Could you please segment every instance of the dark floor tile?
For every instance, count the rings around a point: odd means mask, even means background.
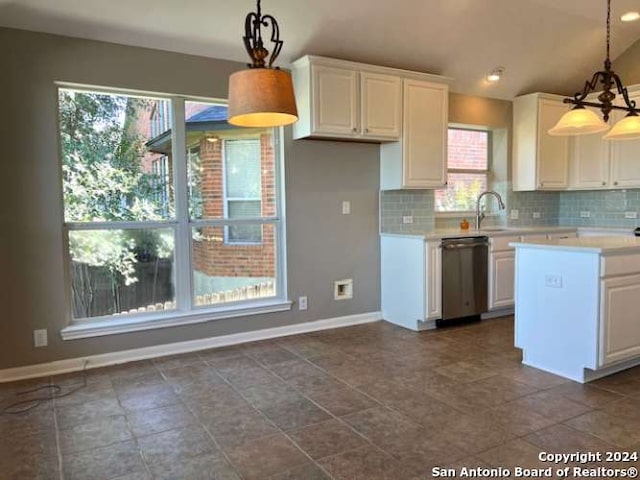
[[[153,359],[152,362],[159,370],[164,371],[176,368],[202,365],[204,362],[196,351],[192,353],[187,353],[161,357]]]
[[[66,480],[104,480],[121,477],[132,474],[144,474],[144,465],[136,444],[132,440],[100,448],[63,456],[63,468]]]
[[[78,389],[78,386],[69,386],[62,389],[61,395],[65,395],[56,399],[56,406],[63,406],[78,405],[84,403],[99,401],[104,401],[107,399],[117,400],[116,393],[111,383],[94,383]]]
[[[416,477],[405,470],[400,463],[391,456],[380,451],[372,446],[368,445],[363,447],[319,460],[319,464],[325,469],[337,480],[409,480]]]
[[[127,416],[131,430],[138,437],[145,436],[194,424],[196,420],[192,414],[181,404],[151,410],[147,410],[129,413]]]
[[[58,478],[58,458],[55,433],[52,431],[48,433],[41,433],[21,438],[7,437],[0,437],[0,478],[13,479],[39,479]]]
[[[243,368],[235,370],[231,370],[221,373],[224,378],[233,385],[240,388],[258,385],[264,385],[282,382],[281,380],[266,369],[260,366]]]
[[[226,383],[216,372],[212,367],[203,362],[200,364],[196,364],[181,366],[163,370],[163,374],[166,380],[170,385],[180,387],[193,384],[208,385],[221,385]]]
[[[64,454],[72,453],[94,449],[112,444],[126,441],[133,437],[128,427],[124,416],[117,416],[115,417],[108,417],[88,423],[84,423],[67,429],[59,430],[60,451]]]
[[[560,422],[583,414],[591,410],[591,408],[581,403],[576,402],[564,396],[557,392],[542,391],[529,395],[525,396],[513,401],[508,405],[518,405],[537,413],[556,422]]]
[[[516,380],[521,383],[527,384],[539,388],[548,388],[568,383],[570,381],[565,378],[530,367],[519,363],[505,368],[501,368],[500,375]],[[505,361],[503,358],[499,358],[500,363],[504,365]]]
[[[79,424],[92,422],[100,418],[115,416],[121,416],[126,413],[116,398],[109,396],[108,397],[75,405],[56,405],[56,413],[58,428],[63,429],[67,429]]]
[[[383,445],[387,438],[403,435],[413,434],[422,430],[420,426],[409,420],[399,413],[383,407],[378,407],[359,412],[342,417],[350,426],[377,445]]]
[[[330,480],[330,477],[318,466],[312,463],[308,463],[301,466],[295,467],[284,472],[267,477],[267,480]]]
[[[235,446],[246,441],[263,437],[275,434],[277,430],[262,414],[253,408],[248,406],[234,407],[220,408],[210,412],[208,416],[196,413],[202,422],[212,433],[217,441],[225,450]]]
[[[550,392],[556,392],[570,399],[594,408],[600,408],[612,402],[624,398],[620,394],[596,387],[590,384],[583,384],[570,382],[553,388],[549,389]]]
[[[134,389],[127,390],[125,394],[118,394],[120,402],[124,409],[128,411],[132,411],[149,410],[177,404],[180,400],[171,387],[167,385],[155,385],[153,386],[146,386]]]
[[[495,373],[478,364],[464,361],[452,363],[435,368],[435,371],[440,374],[450,377],[460,382],[470,382],[487,378],[493,376]]]
[[[620,447],[632,447],[640,442],[640,421],[636,420],[632,420],[611,415],[603,411],[594,411],[566,421],[565,424],[576,429],[593,435]]]
[[[556,419],[532,410],[528,405],[516,402],[511,402],[483,411],[481,414],[491,421],[497,427],[516,436],[523,436],[533,432],[550,426],[558,422]]]
[[[475,415],[461,413],[448,418],[446,423],[439,431],[444,439],[470,455],[483,451],[501,444],[513,437],[514,435],[507,432],[498,426],[490,419],[481,414]]]
[[[357,448],[365,444],[365,440],[343,423],[334,419],[297,430],[289,432],[289,436],[311,457],[315,459],[333,455],[339,453]]]
[[[261,412],[268,418],[279,428],[286,431],[296,429],[326,420],[330,418],[329,414],[305,398],[300,396],[300,398],[281,402],[260,409]]]
[[[263,385],[254,385],[246,387],[238,387],[238,390],[245,399],[256,408],[263,409],[283,404],[283,403],[292,402],[302,399],[302,396],[291,387],[282,382]]]
[[[299,358],[299,357],[290,351],[275,344],[261,347],[250,347],[245,350],[245,354],[249,356],[264,365],[272,365],[290,361]]]
[[[205,454],[197,456],[182,459],[178,462],[172,463],[161,462],[148,465],[156,480],[241,480],[234,468],[223,458],[216,454]]]
[[[295,467],[308,463],[308,458],[285,437],[279,434],[258,439],[244,442],[227,451],[229,459],[245,480],[260,479],[288,471]]]
[[[537,447],[546,451],[567,453],[578,452],[598,452],[613,451],[616,447],[600,439],[589,434],[569,427],[564,425],[558,424],[533,433],[523,438],[528,442]]]
[[[614,416],[627,419],[636,422],[640,422],[640,398],[636,397],[627,397],[608,404],[601,408],[602,410]]]
[[[309,394],[309,397],[315,402],[335,416],[341,416],[346,415],[380,405],[372,399],[350,387],[339,385],[341,386],[327,388],[324,392],[317,394]]]
[[[503,467],[512,469],[518,466],[526,468],[547,468],[552,465],[539,461],[540,449],[523,440],[516,439],[478,454],[475,456],[494,467]]]
[[[633,369],[629,369],[616,374],[593,381],[590,385],[624,395],[636,396],[640,395],[640,369],[635,368]]]
[[[34,435],[53,432],[55,428],[55,424],[54,411],[52,402],[45,402],[40,405],[22,414],[6,414],[0,416],[0,438],[7,438],[20,439]]]
[[[139,438],[138,443],[146,462],[150,465],[158,463],[171,463],[180,462],[184,459],[204,454],[218,455],[221,456],[221,454],[207,433],[199,426],[187,426]]]

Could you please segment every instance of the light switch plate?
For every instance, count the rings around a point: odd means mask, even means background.
[[[534,220],[535,219],[540,219],[541,217],[541,213],[539,212],[533,212],[532,216]]]
[[[350,201],[343,201],[342,204],[342,213],[343,215],[347,215],[351,213],[351,205]]]
[[[413,216],[403,216],[403,224],[413,224]]]
[[[625,214],[625,218],[628,219],[635,219],[638,217],[637,212],[633,211],[626,211]]]
[[[45,329],[41,329],[37,330],[33,330],[33,337],[34,347],[39,348],[48,346],[48,337],[47,330]]]
[[[519,219],[519,210],[516,209],[512,209],[510,212],[510,218],[513,220]]]
[[[591,216],[591,215],[590,211],[580,211],[580,218],[590,218]]]

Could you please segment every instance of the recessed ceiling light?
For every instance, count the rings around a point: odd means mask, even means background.
[[[620,18],[623,22],[631,22],[640,19],[640,12],[635,11],[631,11],[623,14]]]
[[[504,71],[504,67],[497,67],[486,76],[486,80],[489,82],[494,83],[499,81]]]

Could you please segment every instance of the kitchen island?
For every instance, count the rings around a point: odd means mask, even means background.
[[[510,245],[516,248],[515,273],[515,345],[523,350],[523,363],[582,383],[640,364],[640,238],[619,236],[601,236],[515,242]]]

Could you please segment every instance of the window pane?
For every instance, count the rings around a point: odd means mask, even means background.
[[[276,229],[274,224],[257,225],[248,225],[261,231],[262,243],[258,245],[237,245],[225,243],[225,226],[193,228],[193,246],[192,255],[193,261],[194,303],[198,306],[207,306],[247,300],[252,298],[276,296]]]
[[[261,202],[261,210],[258,216],[274,216],[276,212],[275,181],[275,158],[276,154],[274,130],[236,127],[227,123],[227,106],[218,104],[185,101],[188,165],[188,174],[190,215],[192,219],[215,219],[230,218],[228,204],[229,200],[252,200]]]
[[[226,198],[261,198],[261,192],[260,144],[258,138],[249,140],[232,140],[226,141],[224,145],[225,153]]]
[[[448,180],[447,189],[435,190],[435,211],[471,211],[475,209],[476,200],[479,194],[487,189],[487,177],[486,173],[478,174],[464,173],[466,174],[448,173]]]
[[[147,311],[169,310],[175,308],[174,269],[174,230],[164,229],[109,230],[69,231],[69,243],[71,263],[73,310],[73,317],[77,319]]]
[[[484,131],[480,131],[453,129],[448,129],[448,169],[463,169],[484,170],[488,170],[488,132]]]
[[[65,217],[66,222],[162,220],[173,217],[173,190],[169,101],[145,97],[97,93],[60,89],[58,95],[61,152],[62,156]]]

